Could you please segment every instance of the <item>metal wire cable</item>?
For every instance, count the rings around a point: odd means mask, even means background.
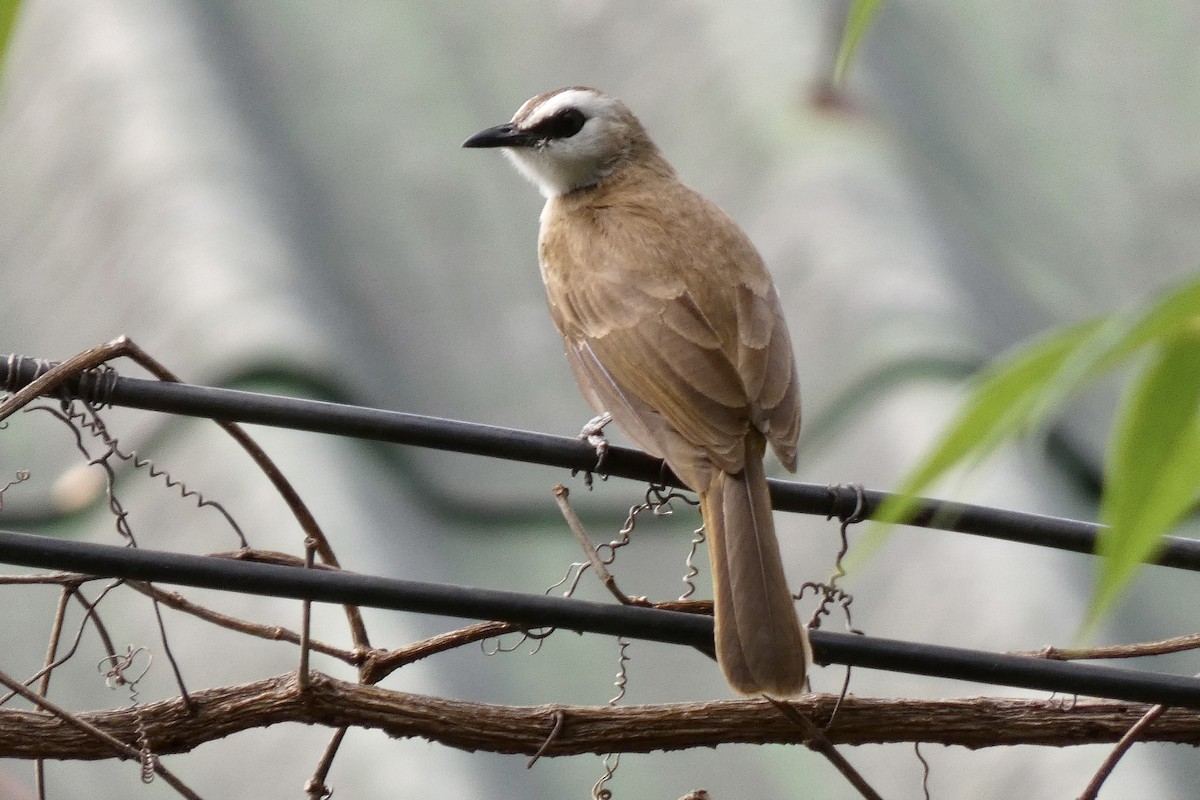
[[[713,637],[712,617],[643,607],[404,580],[332,570],[320,570],[82,542],[0,531],[0,561],[24,566],[263,595],[484,620],[498,620],[533,626],[545,626],[692,646],[711,656]],[[815,661],[1046,691],[1200,709],[1200,678],[994,653],[819,630],[811,631]]]
[[[85,374],[64,386],[67,395],[100,403],[168,413],[338,435],[586,471],[593,469],[596,458],[593,447],[574,438],[386,410],[203,386],[121,377],[107,371],[102,375]],[[1092,523],[1009,510],[923,498],[918,501],[908,525],[987,537],[1081,553],[1093,553],[1101,526]],[[850,515],[861,500],[861,515],[869,519],[891,494],[885,492],[819,485],[770,479],[772,503],[776,510],[842,518]],[[609,475],[682,487],[680,482],[661,461],[634,449],[611,447],[605,457],[604,470]],[[1200,572],[1200,541],[1178,537],[1164,537],[1161,549],[1148,563]],[[16,391],[46,369],[46,361],[15,356],[0,359],[0,391]]]
[[[474,619],[507,621],[530,626],[546,626],[687,645],[712,656],[711,617],[640,607],[401,580],[338,571],[316,570],[71,541],[0,531],[0,562],[87,574]],[[595,449],[577,439],[383,410],[207,387],[120,377],[109,371],[80,377],[56,392],[104,404],[384,441],[585,471],[595,466]],[[1200,680],[1195,678],[814,630],[812,638],[816,661],[1064,693],[1200,709]],[[923,498],[910,524],[1086,553],[1092,553],[1100,526],[1084,522]],[[772,501],[778,510],[845,518],[856,510],[868,517],[890,495],[851,487],[831,487],[772,480]],[[605,458],[605,473],[637,480],[680,485],[660,461],[638,451],[613,447]],[[0,391],[16,391],[48,367],[45,361],[12,356],[0,360]],[[1200,571],[1200,542],[1171,537],[1153,563]]]

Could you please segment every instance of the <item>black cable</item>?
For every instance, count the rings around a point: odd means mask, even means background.
[[[543,626],[548,625],[694,646],[711,654],[711,619],[687,614],[364,576],[76,543],[1,533],[0,554],[25,565],[232,590]],[[65,391],[91,401],[171,413],[377,440],[580,470],[594,467],[594,449],[576,439],[390,411],[207,387],[119,377],[107,374],[72,379]],[[1186,678],[816,631],[812,635],[819,661],[1064,692],[1200,707],[1199,682]],[[921,498],[910,524],[1090,553],[1100,527],[1090,523]],[[860,497],[856,489],[771,480],[772,498],[777,509],[842,518],[852,515]],[[680,485],[662,462],[636,450],[612,447],[605,461],[605,473],[631,479]],[[1200,570],[1200,542],[1170,537],[1154,563]],[[31,381],[46,363],[16,358],[0,362],[0,375],[8,375],[4,390],[13,391]],[[864,489],[861,514],[868,517],[890,495]]]
[[[311,569],[89,543],[0,531],[0,561],[24,566],[237,592],[485,620],[501,620],[534,627],[547,626],[692,646],[711,654],[713,631],[711,617],[648,608],[386,578],[341,571]],[[993,653],[816,630],[811,633],[817,663],[832,663],[1047,691],[1200,709],[1200,680],[1189,677]]]
[[[85,400],[154,411],[361,438],[585,471],[595,467],[595,452],[589,445],[572,438],[378,409],[201,386],[113,376],[93,371],[89,376],[73,378],[65,387],[68,396],[78,396],[82,385]],[[1035,514],[921,498],[907,524],[1091,554],[1102,525]],[[859,499],[855,489],[770,480],[773,505],[779,510],[842,518],[851,516]],[[633,449],[612,447],[603,463],[606,474],[642,481],[683,486],[660,460]],[[1178,537],[1163,537],[1160,549],[1147,563],[1200,571],[1200,541]],[[15,391],[34,379],[47,363],[15,356],[0,360],[0,379],[8,378],[0,390]],[[862,516],[869,518],[891,494],[863,489]]]

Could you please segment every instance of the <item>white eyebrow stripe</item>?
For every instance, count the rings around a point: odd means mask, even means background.
[[[528,116],[519,123],[519,128],[528,129],[533,127],[545,120],[571,107],[578,108],[586,113],[590,109],[596,109],[599,98],[595,91],[579,89],[567,89],[546,99],[538,106],[529,110]],[[521,108],[513,120],[520,118],[527,109]]]

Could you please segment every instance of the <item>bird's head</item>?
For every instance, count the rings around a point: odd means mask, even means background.
[[[548,198],[598,184],[621,167],[654,149],[641,124],[623,103],[594,89],[583,87],[569,87],[540,94],[523,103],[510,122],[480,131],[466,140],[462,147],[483,148],[501,148],[517,167]]]

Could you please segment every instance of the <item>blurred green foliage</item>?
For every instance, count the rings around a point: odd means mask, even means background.
[[[3,72],[4,57],[11,32],[13,28],[20,5],[20,0],[0,0],[0,72]]]
[[[1163,537],[1191,511],[1200,497],[1200,278],[1177,287],[1143,307],[1103,317],[1050,334],[1016,350],[982,373],[959,413],[937,443],[899,487],[899,496],[883,506],[876,518],[886,522],[901,522],[911,509],[912,499],[953,468],[977,462],[1008,440],[1039,428],[1075,395],[1101,377],[1139,358],[1143,363],[1133,376],[1113,422],[1105,464],[1100,520],[1109,526],[1102,534],[1097,549],[1103,557],[1086,622],[1089,627],[1111,608],[1144,560],[1153,556]]]
[[[866,33],[876,13],[883,4],[883,0],[854,0],[849,9],[834,67],[834,79],[838,82],[842,81],[858,47]]]
[[[1119,598],[1141,563],[1154,556],[1162,538],[1194,509],[1200,497],[1200,278],[1174,288],[1144,307],[1096,319],[1053,332],[1011,352],[978,376],[970,395],[941,438],[902,482],[896,497],[881,508],[875,518],[886,523],[902,522],[912,508],[913,499],[954,468],[975,464],[1012,439],[1040,428],[1074,396],[1103,376],[1137,358],[1144,362],[1132,377],[1111,428],[1105,461],[1100,520],[1107,525],[1098,542],[1097,553],[1103,556],[1084,627],[1092,627]],[[849,8],[835,67],[835,78],[842,79],[883,0],[855,0]],[[880,544],[878,537],[869,537],[863,549],[871,552]]]

